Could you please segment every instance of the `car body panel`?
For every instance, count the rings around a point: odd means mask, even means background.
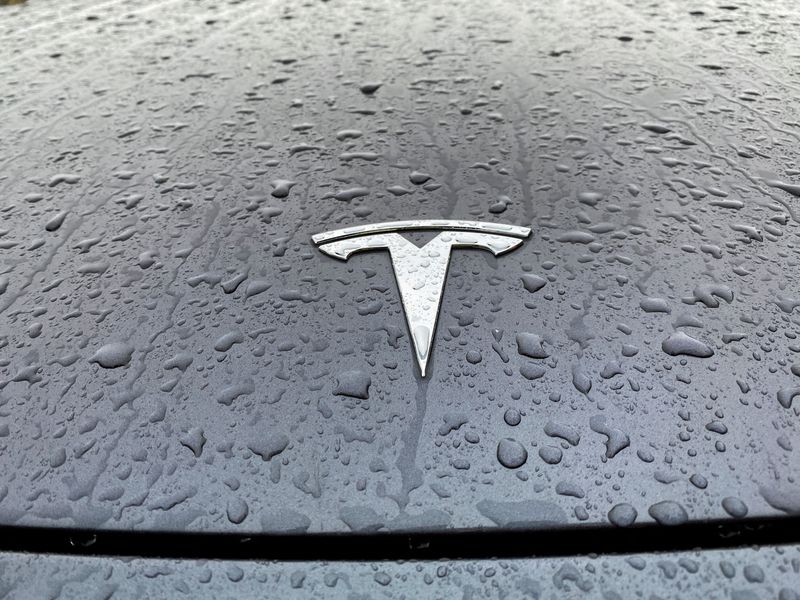
[[[738,23],[753,23],[757,9],[733,11],[709,5],[697,15],[678,2],[649,8],[616,3],[609,8],[584,0],[521,7],[511,2],[349,2],[72,3],[73,11],[36,2],[4,10],[3,35],[17,46],[2,69],[0,216],[0,453],[3,525],[132,530],[258,533],[383,532],[492,528],[539,529],[778,517],[799,513],[797,319],[797,118],[790,63],[777,60],[765,69],[759,49],[731,42]],[[356,254],[345,263],[320,253],[311,236],[340,228],[409,219],[476,220],[531,228],[530,238],[506,256],[458,248],[452,253],[426,377],[417,368],[389,255],[381,251]],[[778,20],[766,44],[781,44],[789,29]]]
[[[623,555],[591,558],[407,562],[340,562],[334,563],[304,562],[198,561],[62,556],[33,557],[25,554],[1,554],[0,559],[3,581],[0,596],[12,600],[25,598],[84,599],[88,588],[116,599],[136,599],[190,596],[194,598],[253,598],[257,597],[304,598],[406,598],[410,597],[509,598],[518,599],[659,597],[666,600],[690,597],[727,598],[775,598],[793,600],[800,585],[800,557],[797,546],[741,549],[729,552],[703,552]]]

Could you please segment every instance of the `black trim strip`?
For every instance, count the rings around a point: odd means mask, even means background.
[[[800,544],[800,516],[697,522],[674,526],[641,525],[625,528],[595,525],[543,530],[498,529],[460,530],[411,533],[244,535],[221,533],[127,531],[96,531],[62,528],[11,526],[0,526],[0,552],[18,552],[48,554],[184,559],[319,561],[368,561],[422,559],[455,559],[561,557],[595,554],[628,554],[740,548],[757,545]]]

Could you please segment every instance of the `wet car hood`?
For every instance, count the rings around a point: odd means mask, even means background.
[[[0,440],[1,524],[133,530],[294,533],[574,527],[760,518],[798,512],[798,327],[796,180],[797,121],[786,67],[759,68],[756,51],[724,37],[754,17],[709,5],[693,16],[682,6],[601,8],[585,2],[520,9],[510,3],[384,4],[350,2],[283,6],[201,2],[153,17],[155,6],[89,8],[63,17],[84,33],[32,45],[0,68],[4,88],[0,188]],[[389,251],[380,248],[341,260],[317,248],[311,236],[343,228],[407,220],[461,220],[531,228],[523,243],[503,255],[464,247],[451,250],[436,326],[422,377]],[[398,233],[419,249],[438,232]],[[719,46],[703,46],[709,27],[721,36]],[[13,61],[34,65],[23,79]],[[45,18],[37,36],[53,35]]]

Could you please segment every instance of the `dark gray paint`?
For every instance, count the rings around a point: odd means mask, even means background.
[[[730,598],[738,600],[796,600],[800,586],[800,547],[742,549],[729,552],[706,552],[650,554],[589,558],[555,559],[360,563],[268,563],[228,561],[180,561],[70,557],[32,557],[21,554],[0,554],[0,597],[16,600],[39,598],[84,600],[91,589],[92,597],[134,599],[174,597],[247,599],[252,598],[415,598],[524,599],[601,598],[611,600],[626,598],[659,598],[665,600],[692,598]]]
[[[455,527],[548,527],[554,524],[661,522],[798,513],[798,366],[797,276],[797,76],[788,50],[797,20],[791,4],[753,3],[731,10],[712,3],[605,3],[411,2],[45,2],[2,9],[4,59],[0,72],[0,409],[1,523],[84,527],[220,531],[363,531]],[[453,252],[428,379],[418,378],[388,257],[378,251],[340,264],[312,247],[311,234],[344,226],[411,218],[463,218],[530,226],[534,232],[520,249],[501,259],[469,250]]]

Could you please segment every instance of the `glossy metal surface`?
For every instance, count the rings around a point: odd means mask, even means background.
[[[475,530],[577,530],[590,538],[633,524],[654,530],[721,520],[791,519],[800,512],[800,341],[800,174],[796,4],[791,2],[486,1],[290,0],[32,0],[0,10],[0,525],[241,535]],[[508,255],[449,249],[459,235],[498,236],[498,252],[522,240],[516,229],[470,232],[405,231],[355,235],[371,224],[467,221],[531,229],[533,234]],[[343,255],[368,239],[394,249],[406,289],[395,280],[390,251],[363,252],[344,262],[320,252],[311,235],[349,231],[323,247]],[[403,319],[425,303],[424,334],[412,339]],[[418,258],[437,248],[432,281],[411,273]],[[427,355],[424,379],[413,363],[414,345]]]
[[[516,600],[658,598],[664,600],[685,600],[689,598],[709,598],[797,600],[800,586],[800,547],[746,549],[724,552],[719,551],[541,559],[404,562],[352,562],[348,563],[148,560],[69,557],[33,557],[22,554],[0,554],[0,569],[4,575],[0,587],[0,598],[50,598],[54,600],[83,600],[92,595],[129,600],[193,597],[201,600],[279,598],[283,599],[420,598],[450,598]]]
[[[311,239],[319,245],[321,251],[335,258],[346,260],[355,252],[384,249],[389,251],[420,374],[424,377],[432,348],[451,252],[455,248],[469,248],[487,250],[496,256],[510,251],[519,246],[530,233],[530,228],[506,226],[489,223],[433,220],[374,224],[314,235]],[[442,232],[422,246],[418,246],[395,232],[404,230],[433,230]]]
[[[369,234],[408,231],[458,231],[482,233],[489,233],[516,237],[524,239],[530,234],[530,228],[499,223],[436,219],[397,221],[354,226],[316,234],[311,237],[313,242],[319,245],[323,243],[341,239]]]

